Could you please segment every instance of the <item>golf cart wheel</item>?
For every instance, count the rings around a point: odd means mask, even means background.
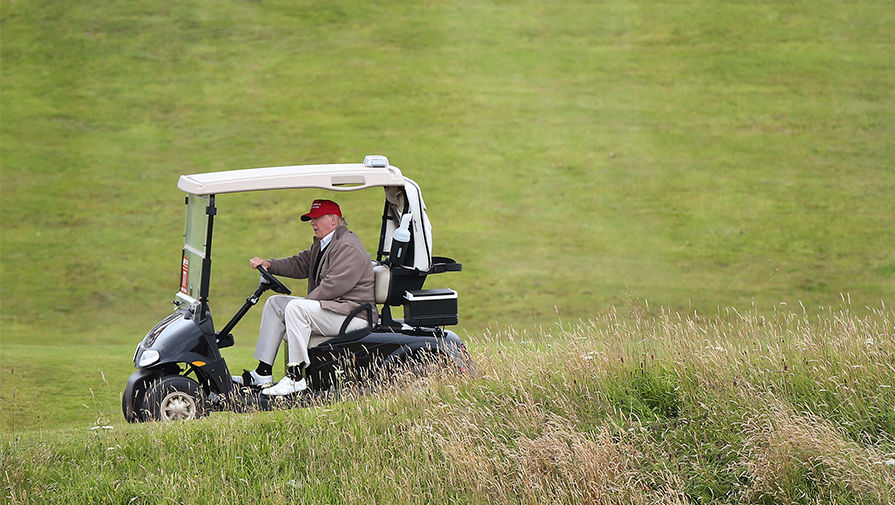
[[[145,395],[144,408],[149,420],[162,421],[188,420],[200,418],[205,412],[205,402],[203,393],[198,383],[190,378],[176,375],[164,377],[150,384]]]
[[[135,385],[133,392],[134,397],[132,405],[133,407],[131,412],[129,414],[127,407],[127,398],[125,397],[126,391],[122,396],[122,412],[127,422],[132,423],[143,422],[147,421],[145,407],[144,407],[147,385],[145,381],[142,381]]]

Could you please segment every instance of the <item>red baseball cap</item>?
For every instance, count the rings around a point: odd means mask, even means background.
[[[312,218],[314,218],[332,214],[342,217],[342,213],[338,204],[330,200],[315,200],[312,204],[309,212],[299,217],[303,221],[308,221]]]

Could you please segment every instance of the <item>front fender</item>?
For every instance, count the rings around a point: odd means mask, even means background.
[[[170,363],[191,363],[195,361],[212,362],[220,359],[220,354],[215,345],[210,342],[213,338],[213,333],[210,329],[210,317],[200,323],[189,317],[187,312],[181,310],[174,313],[164,320],[145,336],[137,350],[135,357],[135,365],[139,368],[153,368]],[[144,353],[149,350],[156,351],[159,355],[155,361],[147,362],[141,367],[140,363]]]
[[[156,368],[154,369],[138,369],[130,375],[127,381],[126,387],[122,394],[122,410],[125,417],[128,422],[135,422],[141,419],[139,411],[143,396],[149,383],[154,380],[169,373],[164,368]]]

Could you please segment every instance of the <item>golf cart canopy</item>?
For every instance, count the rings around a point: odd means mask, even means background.
[[[313,188],[336,191],[351,191],[380,186],[405,186],[405,180],[398,168],[391,166],[368,166],[364,164],[346,164],[304,165],[246,169],[206,173],[180,176],[178,188],[185,192],[196,195],[203,195],[279,189]]]
[[[363,163],[303,165],[246,169],[184,175],[179,178],[178,188],[191,195],[201,196],[252,191],[311,188],[335,191],[354,191],[374,187],[383,187],[385,191],[385,205],[378,257],[390,251],[392,238],[401,221],[401,217],[408,213],[412,214],[410,230],[413,238],[412,261],[407,267],[422,272],[428,271],[432,266],[432,231],[419,185],[411,179],[404,177],[398,168],[390,165],[385,156],[367,156]]]

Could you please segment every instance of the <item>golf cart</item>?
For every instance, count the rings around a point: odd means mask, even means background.
[[[432,232],[419,186],[381,156],[367,156],[363,163],[291,166],[237,170],[180,176],[178,186],[186,195],[186,218],[179,290],[174,297],[175,310],[153,327],[137,346],[133,360],[137,369],[129,378],[122,398],[122,411],[127,421],[191,419],[216,410],[262,410],[306,404],[309,398],[337,391],[348,380],[384,378],[392,371],[434,362],[468,372],[474,367],[459,336],[444,327],[458,323],[456,291],[448,289],[422,289],[428,275],[461,270],[461,265],[450,258],[432,256]],[[289,288],[260,266],[260,284],[230,320],[216,332],[210,312],[208,296],[211,273],[211,253],[216,194],[282,189],[312,188],[336,191],[354,191],[381,186],[386,194],[374,268],[376,305],[380,305],[378,322],[373,317],[374,307],[367,302],[348,315],[336,337],[312,335],[309,347],[310,364],[305,368],[309,391],[280,398],[260,394],[261,389],[234,383],[220,349],[234,345],[233,329],[267,290],[291,295]],[[351,320],[364,313],[369,324],[361,330],[346,331]],[[404,319],[392,318],[392,307],[404,306]]]

